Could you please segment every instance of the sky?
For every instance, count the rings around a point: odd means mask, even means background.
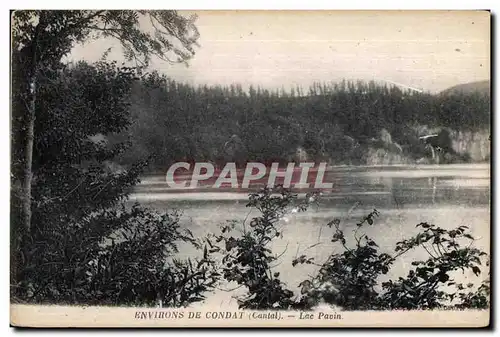
[[[490,79],[490,13],[486,11],[323,11],[199,11],[196,24],[200,33],[199,46],[188,67],[181,64],[172,65],[157,59],[150,66],[176,80],[193,84],[227,84],[238,83],[246,88],[250,85],[271,88],[309,87],[314,82],[337,82],[343,80],[372,80],[398,84],[430,92],[438,92],[457,84]],[[100,39],[76,46],[70,55],[69,59],[94,61],[100,58],[106,49],[112,46],[111,59],[122,60],[120,43],[109,39]],[[188,16],[194,12],[181,12]]]

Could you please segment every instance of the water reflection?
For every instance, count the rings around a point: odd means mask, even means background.
[[[272,249],[276,252],[287,251],[282,257],[283,261],[291,261],[297,251],[316,243],[326,224],[334,218],[341,218],[348,231],[374,207],[381,212],[375,225],[366,227],[368,237],[374,238],[383,252],[392,252],[397,241],[416,234],[415,225],[421,222],[429,222],[445,228],[451,228],[463,225],[469,226],[474,237],[478,238],[474,245],[489,253],[490,185],[490,174],[489,165],[450,165],[430,166],[408,166],[386,167],[334,167],[327,173],[328,181],[334,182],[334,188],[323,196],[318,205],[303,213],[293,214],[283,227],[284,239],[274,241]],[[228,220],[243,220],[249,216],[249,209],[245,207],[248,193],[207,191],[183,193],[169,190],[161,176],[146,177],[131,196],[131,201],[138,201],[146,205],[163,211],[167,209],[179,209],[183,211],[182,224],[192,230],[195,236],[202,237],[208,233],[218,233],[218,225]],[[313,266],[293,268],[290,263],[281,263],[276,268],[292,291],[306,275],[314,273]],[[237,308],[232,293],[221,291],[206,300],[214,305]],[[316,246],[307,254],[322,262],[333,250],[328,239],[326,244]],[[402,260],[391,269],[389,277],[406,275],[411,266]],[[181,247],[181,257],[198,256],[199,252],[189,247]],[[407,259],[425,259],[417,252],[411,252]]]
[[[323,198],[326,206],[350,207],[356,202],[380,208],[423,207],[431,205],[490,205],[490,175],[489,164],[475,164],[473,165],[440,165],[381,167],[332,167],[325,176],[325,181],[333,182],[333,189],[325,192]],[[143,183],[137,187],[131,197],[132,201],[163,204],[180,204],[188,208],[203,204],[210,205],[226,205],[230,203],[244,203],[248,193],[233,189],[224,191],[204,188],[194,191],[176,191],[168,188],[161,176],[143,178]]]

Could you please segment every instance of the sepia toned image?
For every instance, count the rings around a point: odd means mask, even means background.
[[[490,12],[485,10],[449,11],[185,11],[163,10],[22,10],[11,12],[11,64],[10,325],[17,327],[487,327],[490,323],[490,225],[491,181]]]

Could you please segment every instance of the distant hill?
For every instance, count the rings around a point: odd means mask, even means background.
[[[484,81],[480,81],[467,83],[454,86],[440,92],[440,95],[449,95],[459,93],[469,93],[478,92],[486,94],[490,94],[490,83],[489,79]]]

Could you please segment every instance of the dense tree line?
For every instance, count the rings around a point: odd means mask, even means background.
[[[121,134],[118,139],[129,138],[135,146],[120,160],[122,164],[130,163],[146,155],[154,155],[149,170],[162,170],[174,161],[210,161],[216,163],[231,161],[242,163],[249,161],[269,162],[273,161],[286,162],[294,159],[298,147],[304,149],[312,160],[327,160],[335,164],[363,164],[365,152],[368,146],[380,146],[380,134],[383,129],[388,131],[390,140],[399,145],[391,150],[400,150],[410,158],[417,159],[428,154],[415,126],[441,127],[450,130],[477,130],[490,127],[490,97],[479,93],[444,95],[403,91],[397,87],[363,82],[343,82],[335,84],[317,84],[305,91],[299,88],[286,92],[282,90],[273,91],[251,87],[246,92],[239,85],[223,86],[193,86],[176,82],[156,72],[143,77],[134,87],[132,94],[132,117],[134,121],[127,134]],[[449,139],[444,139],[441,147],[448,147]]]

